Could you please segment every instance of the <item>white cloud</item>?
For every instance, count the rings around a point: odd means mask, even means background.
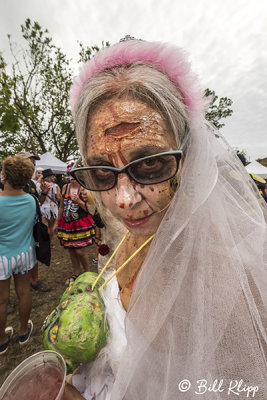
[[[100,45],[102,40],[107,40],[113,43],[128,34],[149,40],[169,41],[185,48],[190,52],[193,68],[200,76],[203,88],[210,87],[220,96],[230,97],[234,102],[233,106],[234,112],[233,116],[225,120],[226,125],[222,131],[231,144],[240,148],[246,148],[251,158],[267,156],[266,137],[267,115],[267,53],[266,42],[267,20],[267,2],[263,0],[223,0],[188,0],[184,2],[176,0],[65,0],[0,0],[0,44],[5,56],[8,56],[6,34],[11,33],[18,42],[20,38],[20,26],[28,17],[39,22],[42,27],[48,29],[55,43],[70,57],[77,61],[78,40],[89,45],[96,44]]]

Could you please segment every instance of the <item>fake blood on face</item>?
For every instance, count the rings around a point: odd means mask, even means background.
[[[94,112],[89,117],[87,159],[90,165],[90,160],[99,159],[108,162],[117,168],[121,168],[130,162],[151,154],[151,147],[158,153],[178,148],[176,143],[161,114],[150,106],[138,100],[122,98],[113,98],[105,101],[94,108]],[[135,182],[128,176],[120,173],[116,187],[106,192],[100,192],[101,199],[106,208],[130,230],[137,235],[145,236],[156,232],[170,201],[169,190],[169,183],[165,182],[155,185],[142,185]]]

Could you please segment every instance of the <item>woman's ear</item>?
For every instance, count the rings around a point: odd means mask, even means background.
[[[4,172],[2,169],[1,176],[1,181],[3,184],[5,180],[6,182],[6,177]]]

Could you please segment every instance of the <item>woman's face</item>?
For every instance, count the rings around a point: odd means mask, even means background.
[[[120,168],[139,158],[163,152],[177,149],[174,138],[167,128],[161,115],[151,107],[137,100],[115,99],[110,99],[98,105],[94,110],[89,120],[87,158],[87,165],[108,165]],[[111,190],[100,192],[103,205],[134,234],[145,236],[155,233],[174,194],[169,180],[158,184],[144,185],[138,184],[125,174],[119,174],[116,187]]]
[[[44,181],[51,183],[54,182],[54,175],[51,175],[45,178],[44,177]]]
[[[68,175],[68,179],[70,183],[74,184],[78,184],[78,183],[75,178],[74,178],[70,175]]]

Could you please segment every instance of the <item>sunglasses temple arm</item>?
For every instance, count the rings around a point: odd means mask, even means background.
[[[186,122],[185,131],[185,137],[179,149],[179,150],[183,151],[187,144],[189,137],[189,127],[187,123]]]

